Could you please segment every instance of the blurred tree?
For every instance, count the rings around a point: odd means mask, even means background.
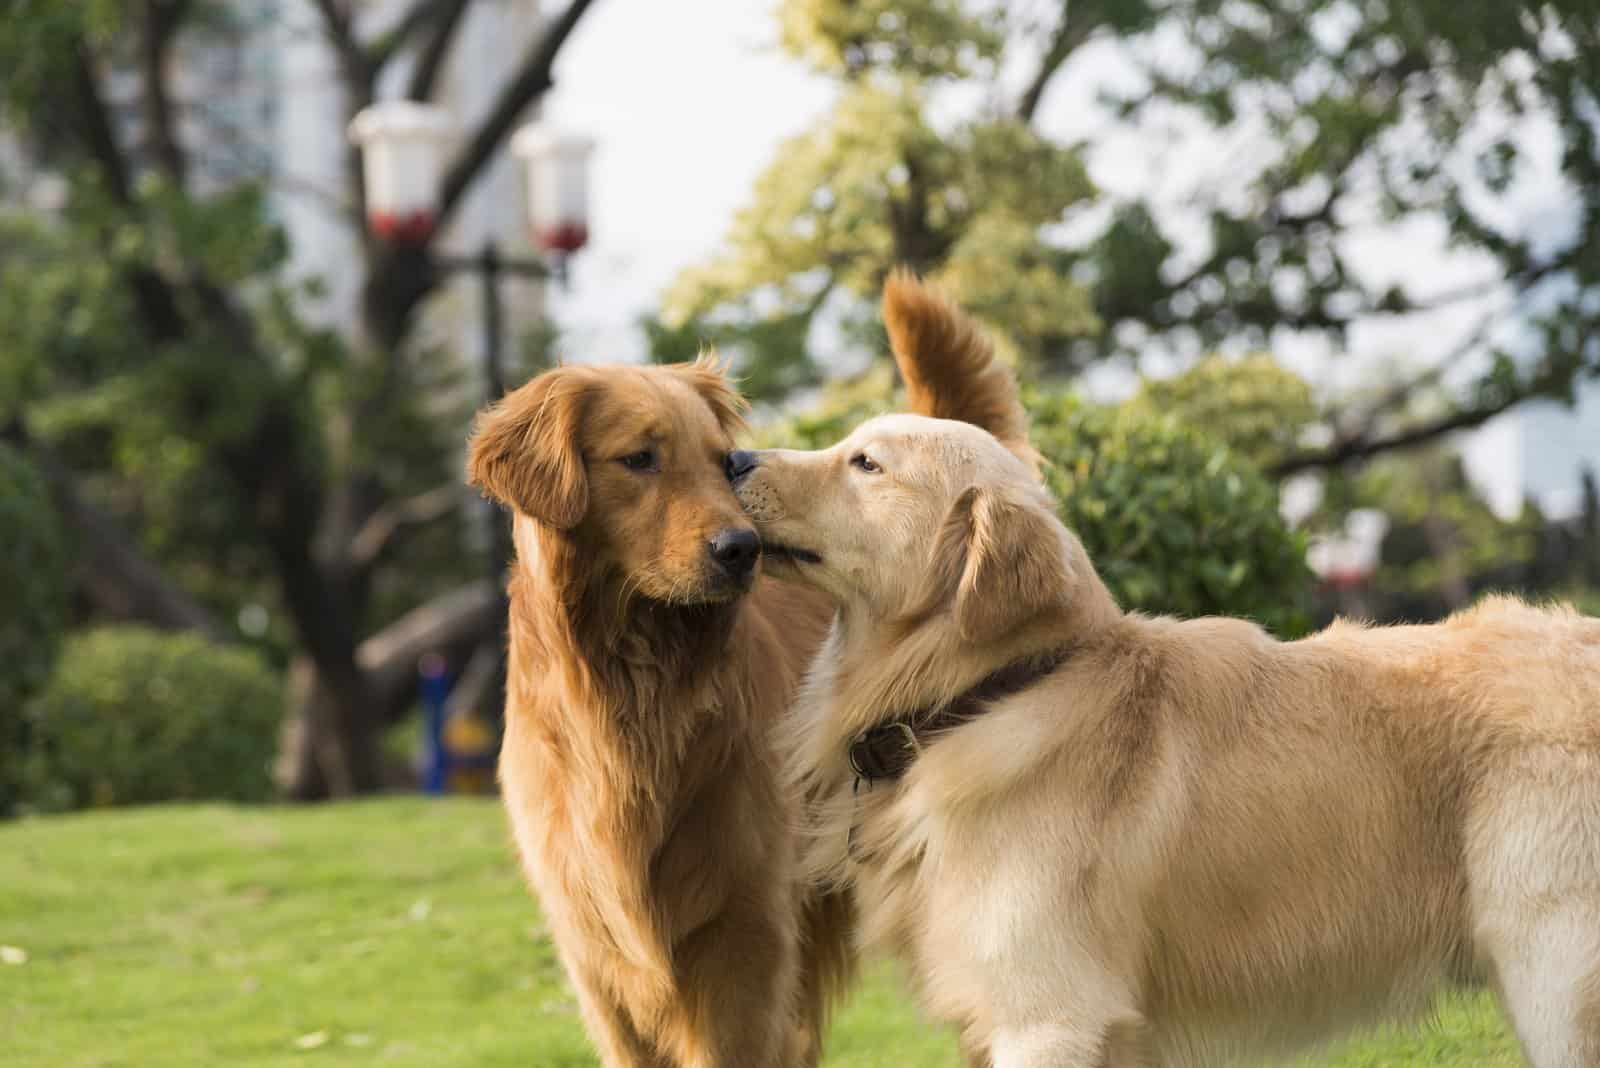
[[[1097,0],[1012,4],[925,0],[784,0],[778,11],[784,48],[840,85],[835,107],[813,129],[786,143],[758,182],[718,255],[681,276],[664,301],[662,338],[725,342],[758,387],[776,392],[819,377],[796,338],[837,294],[842,315],[859,314],[887,267],[900,261],[941,279],[1039,374],[1069,374],[1110,355],[1137,361],[1157,342],[1189,355],[1244,345],[1269,349],[1280,328],[1330,338],[1336,351],[1352,325],[1440,311],[1462,315],[1468,325],[1459,347],[1387,388],[1327,414],[1323,443],[1281,453],[1274,474],[1338,465],[1477,425],[1531,396],[1567,397],[1577,376],[1600,373],[1600,143],[1592,113],[1600,92],[1600,9],[1590,0],[1475,2],[1360,0]],[[1081,146],[1056,143],[1036,128],[1041,101],[1076,70],[1106,71],[1108,53],[1125,60],[1133,77],[1103,91],[1120,121],[1100,125]],[[1473,268],[1464,285],[1363,274],[1352,265],[1351,244],[1387,227]],[[1121,198],[1094,194],[1078,161],[1130,133],[1146,148],[1169,147],[1157,181]],[[1186,152],[1228,146],[1225,167],[1183,167]],[[1531,225],[1525,176],[1556,198]],[[741,332],[770,321],[787,326],[752,337]]]
[[[1600,593],[1600,487],[1593,468],[1584,468],[1581,485],[1581,506],[1579,528],[1582,549],[1580,555],[1583,583]]]
[[[874,338],[874,303],[886,271],[900,263],[939,279],[971,312],[1001,328],[996,336],[1015,358],[1065,361],[1070,342],[1100,328],[1086,290],[1068,281],[1048,227],[1093,193],[1076,151],[1039,135],[1028,122],[1057,57],[1041,58],[1037,90],[968,118],[937,122],[938,105],[950,92],[975,89],[998,94],[999,62],[1009,37],[1038,30],[1033,21],[994,10],[974,11],[956,0],[845,2],[841,0],[787,0],[779,8],[784,49],[839,84],[837,103],[814,128],[786,142],[757,181],[750,201],[736,216],[724,250],[710,262],[684,272],[667,295],[660,322],[646,326],[657,357],[678,357],[693,344],[710,341],[729,352],[753,397],[766,400],[818,380],[819,369],[807,359],[806,337],[824,306],[837,310],[847,332]]]
[[[20,757],[26,746],[26,726],[20,711],[25,700],[44,684],[55,661],[66,623],[68,590],[63,532],[49,497],[46,482],[15,450],[0,442],[0,606],[0,692],[0,819],[10,814],[19,798]]]
[[[353,346],[299,319],[296,293],[281,281],[284,246],[258,181],[197,180],[196,153],[173,86],[176,51],[234,31],[240,8],[217,0],[18,0],[0,21],[0,104],[32,167],[64,176],[69,190],[57,217],[0,219],[0,430],[42,468],[83,549],[86,600],[107,615],[236,639],[235,619],[257,618],[264,603],[290,624],[263,639],[294,658],[297,696],[284,784],[299,798],[366,791],[379,786],[379,731],[411,701],[416,655],[424,649],[460,650],[494,639],[499,598],[487,583],[465,583],[461,548],[436,521],[455,512],[460,477],[445,466],[461,436],[465,416],[425,404],[430,362],[409,337],[417,308],[441,280],[426,250],[390,248],[365,231],[358,155],[348,151],[345,218],[364,237],[362,330]],[[349,115],[372,101],[379,78],[402,56],[408,65],[402,91],[416,100],[430,99],[471,0],[415,0],[375,34],[360,34],[353,0],[315,0],[337,54]],[[553,61],[593,0],[572,0],[550,18],[448,168],[440,190],[440,222],[447,221],[518,120],[550,86]],[[419,554],[441,566],[413,567]]]
[[[246,649],[216,645],[194,632],[172,634],[135,626],[93,628],[72,635],[62,652],[60,667],[46,688],[24,706],[30,745],[20,754],[22,807],[34,812],[176,800],[219,799],[262,801],[271,795],[270,765],[284,698],[282,678]]]
[[[1079,266],[1093,278],[1094,306],[1110,330],[1101,336],[1107,351],[1136,349],[1154,336],[1186,338],[1202,350],[1228,338],[1267,343],[1280,327],[1321,334],[1338,344],[1355,324],[1448,310],[1469,324],[1458,347],[1380,394],[1335,415],[1328,444],[1284,457],[1279,473],[1359,459],[1477,425],[1531,396],[1569,398],[1575,377],[1600,372],[1600,142],[1593,111],[1600,94],[1600,9],[1590,0],[1505,0],[1464,3],[1441,0],[1176,0],[1127,43],[1143,71],[1143,83],[1121,99],[1121,114],[1153,139],[1180,127],[1202,142],[1243,146],[1209,184],[1190,183],[1187,225],[1203,220],[1204,239],[1196,255],[1179,256],[1174,223],[1146,201],[1118,204],[1102,237],[1084,250]],[[1449,251],[1474,274],[1464,285],[1356,269],[1352,243],[1381,229]],[[1531,182],[1538,185],[1540,219],[1530,217]],[[1430,391],[1433,403],[1413,404],[1417,391]],[[1520,338],[1503,328],[1519,322]]]
[[[1171,417],[1226,444],[1262,472],[1270,471],[1299,448],[1302,439],[1317,423],[1319,412],[1307,383],[1263,352],[1236,360],[1213,354],[1179,374],[1168,378],[1144,380],[1128,407],[1152,417]]]
[[[1346,516],[1358,509],[1373,509],[1383,514],[1389,523],[1379,546],[1377,569],[1369,581],[1368,614],[1379,620],[1426,621],[1465,607],[1481,592],[1510,588],[1537,595],[1581,577],[1564,573],[1542,576],[1536,573],[1546,521],[1531,505],[1514,518],[1501,519],[1471,482],[1459,454],[1433,446],[1404,457],[1382,457],[1356,471],[1336,474],[1325,481],[1323,499],[1308,524],[1315,528],[1341,530]]]

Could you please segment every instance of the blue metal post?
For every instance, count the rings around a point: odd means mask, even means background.
[[[448,769],[448,755],[443,742],[446,700],[450,688],[446,664],[443,658],[435,654],[429,654],[423,658],[419,666],[421,699],[424,707],[424,724],[425,730],[422,760],[421,784],[423,792],[430,794],[443,794],[447,779]]]

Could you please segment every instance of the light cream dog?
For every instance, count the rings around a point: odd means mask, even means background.
[[[1489,983],[1499,994],[1535,1068],[1600,1066],[1600,622],[1496,597],[1439,625],[1374,629],[1341,622],[1306,640],[1281,644],[1247,621],[1150,619],[1120,611],[1025,462],[1025,440],[999,441],[973,426],[903,414],[873,420],[826,452],[764,451],[736,489],[760,529],[770,570],[829,592],[841,607],[800,698],[787,743],[792,790],[815,799],[806,865],[816,879],[854,886],[865,940],[906,957],[927,1009],[959,1026],[970,1049],[987,1050],[997,1068],[1217,1064],[1286,1052],[1368,1022],[1423,1012],[1441,987]]]

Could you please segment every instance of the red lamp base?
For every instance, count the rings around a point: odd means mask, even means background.
[[[420,244],[426,242],[433,233],[435,222],[433,214],[428,211],[418,211],[406,213],[395,213],[375,211],[370,214],[370,226],[378,236],[387,241],[406,244]]]
[[[534,228],[534,242],[544,252],[570,254],[576,252],[587,244],[589,235],[586,223],[569,221]]]

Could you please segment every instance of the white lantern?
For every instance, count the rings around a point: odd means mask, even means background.
[[[349,137],[362,148],[366,206],[370,228],[385,240],[419,245],[429,240],[437,221],[437,204],[446,146],[456,134],[447,114],[440,108],[403,100],[377,103],[359,112],[349,124]]]
[[[590,138],[562,133],[546,126],[528,125],[519,130],[510,143],[512,152],[524,161],[526,172],[528,222],[535,245],[545,253],[567,255],[583,247],[588,240],[587,165],[595,144]]]

